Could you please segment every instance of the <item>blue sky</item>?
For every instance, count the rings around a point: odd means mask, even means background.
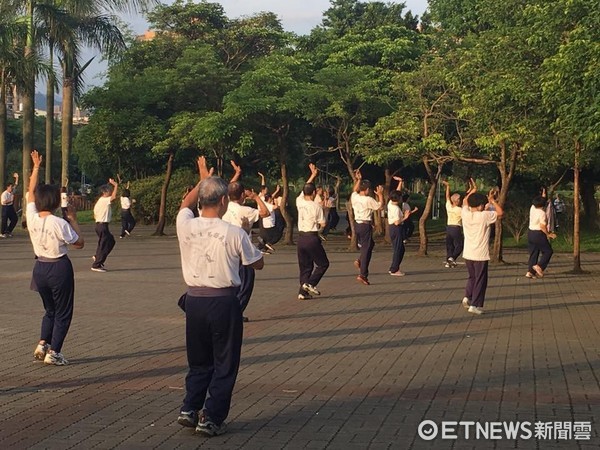
[[[301,34],[306,34],[321,22],[322,14],[330,5],[330,0],[220,0],[228,17],[235,18],[263,11],[275,12],[281,20],[284,29]],[[101,74],[106,68],[106,64],[94,63],[87,69],[86,80],[88,85],[98,85],[103,83]],[[133,31],[139,34],[143,33],[149,26],[142,16],[136,16],[126,15],[122,17],[125,22],[129,24]],[[413,14],[420,15],[424,12],[427,6],[427,0],[404,0],[407,10],[411,10]],[[172,4],[172,0],[163,1],[163,3]],[[90,52],[88,59],[94,54]]]

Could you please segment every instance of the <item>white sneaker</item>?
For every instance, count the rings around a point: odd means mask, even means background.
[[[298,300],[308,300],[312,299],[312,296],[309,294],[299,294],[298,296]]]
[[[538,265],[534,265],[533,268],[536,273],[538,277],[542,278],[544,275],[542,268]]]
[[[108,270],[103,267],[91,267],[91,269],[92,271],[104,273],[107,272],[107,271]]]
[[[50,365],[52,365],[63,366],[68,364],[68,362],[62,354],[51,351],[46,354],[46,355],[44,359],[44,363]]]
[[[400,277],[405,276],[405,273],[400,271],[394,272],[389,271],[388,273],[392,276],[395,276]]]
[[[319,290],[315,287],[310,284],[306,283],[305,283],[302,285],[302,289],[313,295],[317,295],[317,296],[321,294]]]
[[[469,299],[466,297],[464,297],[462,301],[462,304],[465,309],[469,309],[470,305],[471,307]]]
[[[468,310],[468,312],[473,314],[480,315],[484,313],[483,309],[475,306],[473,305],[471,305]]]
[[[444,265],[445,268],[450,268],[451,266],[449,262],[446,262]]]

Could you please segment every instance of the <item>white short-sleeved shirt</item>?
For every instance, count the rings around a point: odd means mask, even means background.
[[[27,203],[27,227],[33,247],[35,255],[39,257],[52,258],[59,258],[67,254],[67,246],[76,242],[79,238],[78,234],[75,232],[68,222],[61,218],[51,214],[45,217],[40,217],[34,202]]]
[[[462,208],[459,206],[453,205],[451,201],[446,201],[447,221],[447,225],[461,226],[462,222]]]
[[[381,203],[373,198],[367,195],[361,195],[357,192],[353,192],[351,196],[351,201],[352,207],[354,211],[354,215],[355,221],[372,221],[372,216],[374,211],[380,209]]]
[[[224,221],[233,225],[240,227],[242,227],[242,219],[245,218],[247,219],[250,227],[260,219],[259,210],[248,206],[242,205],[236,202],[230,201],[226,212],[222,219]]]
[[[281,196],[279,196],[275,198],[275,204],[280,208],[282,207],[283,197]]]
[[[328,208],[335,208],[336,206],[336,200],[337,200],[335,196],[332,196],[328,197],[325,203],[325,206]]]
[[[547,217],[544,209],[539,209],[532,205],[530,209],[529,222],[529,230],[536,231],[542,231],[541,224],[547,225]]]
[[[6,206],[7,205],[12,205],[14,200],[14,194],[5,190],[1,195],[1,204]]]
[[[464,238],[463,258],[467,260],[478,261],[487,261],[490,259],[489,250],[490,226],[496,222],[498,214],[494,211],[470,211],[468,206],[462,207],[462,223]]]
[[[99,198],[94,207],[94,216],[95,222],[99,223],[110,222],[112,217],[111,200],[111,196],[104,196]]]
[[[302,232],[317,232],[319,228],[319,225],[325,223],[324,217],[323,208],[314,201],[305,199],[303,192],[296,198],[296,205],[298,212],[298,230]]]
[[[403,214],[401,210],[400,205],[396,204],[395,205],[392,201],[388,201],[387,207],[388,215],[388,224],[392,225],[393,224],[397,221],[403,222]]]
[[[244,230],[217,218],[194,217],[193,212],[187,207],[178,212],[176,224],[177,233],[180,249],[183,276],[187,286],[200,287],[223,288],[240,286],[239,268],[240,262],[244,265],[251,265],[262,258],[262,254],[251,242],[249,237]]]
[[[122,197],[124,196],[120,197],[121,208],[124,209],[130,209],[132,204],[131,199],[128,197]]]
[[[324,206],[323,198],[318,194],[316,194],[315,197],[314,202],[318,205],[323,208]]]
[[[268,217],[266,217],[262,218],[262,224],[263,228],[271,228],[275,227],[275,220],[274,205],[269,202],[265,202],[265,205],[270,214]]]
[[[68,197],[67,193],[63,192],[61,194],[61,208],[67,208],[68,206]]]

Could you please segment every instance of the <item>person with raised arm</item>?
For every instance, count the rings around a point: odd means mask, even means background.
[[[74,273],[72,264],[67,255],[68,244],[79,250],[84,247],[84,241],[77,220],[76,211],[72,204],[68,206],[67,221],[52,214],[60,205],[61,199],[58,187],[53,185],[38,185],[39,173],[43,157],[35,149],[31,154],[33,168],[29,182],[27,212],[29,233],[36,259],[33,270],[31,288],[39,293],[46,311],[42,321],[40,339],[34,351],[34,358],[50,365],[62,366],[69,363],[62,353],[62,348],[72,320],[74,301]]]
[[[497,219],[503,216],[503,208],[497,203],[494,190],[490,191],[487,197],[477,192],[477,187],[474,181],[470,179],[470,187],[464,200],[461,215],[464,237],[464,243],[463,258],[465,259],[468,272],[468,278],[462,305],[467,308],[469,313],[479,315],[483,313],[483,309],[488,280],[489,246],[490,227],[495,223]],[[493,211],[485,210],[487,202],[494,207]]]
[[[546,211],[546,207],[548,202],[544,191],[541,196],[536,196],[533,200],[530,208],[528,232],[528,248],[529,252],[528,269],[525,277],[533,279],[537,277],[542,278],[552,256],[553,252],[549,239],[555,239],[557,235],[550,231],[548,216]]]
[[[253,246],[246,231],[222,220],[229,203],[227,182],[212,175],[212,170],[207,170],[205,158],[198,159],[201,180],[183,200],[176,221],[183,277],[187,286],[186,294],[179,299],[186,316],[186,347],[189,370],[185,380],[186,393],[176,422],[185,427],[195,427],[196,433],[208,436],[222,435],[226,430],[226,419],[229,413],[232,396],[239,368],[243,333],[242,311],[237,294],[241,284],[239,266],[244,265],[260,271],[264,265],[263,257],[258,249]],[[199,203],[201,208],[199,217],[195,217],[192,208]]]
[[[95,272],[105,272],[108,270],[103,266],[108,256],[115,245],[115,239],[109,229],[109,225],[112,218],[112,202],[116,199],[118,184],[114,179],[110,178],[108,184],[101,186],[100,190],[102,195],[97,201],[94,207],[95,230],[98,237],[97,249],[93,258],[94,261],[91,270]]]
[[[369,271],[369,266],[373,249],[375,244],[372,236],[373,230],[373,213],[380,210],[384,206],[383,190],[383,186],[378,186],[375,190],[377,200],[370,196],[372,189],[370,180],[363,180],[360,170],[355,170],[355,177],[356,179],[351,196],[351,203],[354,211],[355,225],[355,230],[360,248],[360,258],[354,261],[359,273],[356,280],[365,285],[371,285],[368,279]]]
[[[464,244],[464,239],[462,229],[462,220],[461,195],[458,193],[450,194],[450,183],[443,179],[442,183],[445,187],[445,194],[446,200],[445,207],[447,212],[446,243],[446,257],[445,268],[455,268],[457,265],[456,261],[462,252]]]
[[[403,229],[403,222],[410,216],[410,211],[401,211],[403,178],[395,176],[392,178],[398,182],[396,189],[390,192],[387,206],[388,216],[389,235],[392,243],[393,253],[392,261],[388,273],[393,276],[403,276],[406,274],[400,271],[400,267],[405,253],[405,249]]]
[[[19,179],[18,173],[13,173],[14,181],[6,184],[6,188],[0,196],[0,201],[2,209],[1,214],[1,223],[0,238],[12,237],[12,233],[18,221],[18,217],[14,205],[14,190],[17,188]]]
[[[323,209],[315,200],[316,188],[313,182],[319,172],[316,166],[312,162],[309,166],[311,173],[296,201],[296,205],[298,212],[298,225],[299,235],[297,245],[297,250],[299,269],[299,279],[300,285],[298,295],[299,300],[310,300],[313,296],[322,294],[316,287],[329,267],[329,261],[319,235],[319,230],[324,228],[326,224]]]

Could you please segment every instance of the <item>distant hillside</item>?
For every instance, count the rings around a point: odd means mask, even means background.
[[[45,111],[46,109],[46,95],[39,92],[38,91],[35,95],[35,107],[36,109]],[[57,96],[55,96],[55,105],[58,106],[62,104],[61,98]]]

